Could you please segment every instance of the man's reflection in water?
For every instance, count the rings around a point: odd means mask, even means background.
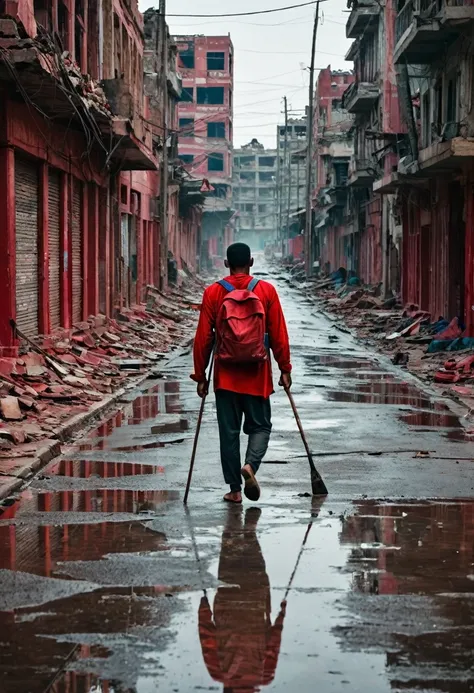
[[[246,511],[244,524],[242,507],[231,507],[229,512],[222,539],[218,578],[231,587],[219,587],[214,602],[214,616],[206,596],[202,598],[199,610],[199,634],[205,663],[211,677],[224,685],[224,693],[254,693],[272,682],[275,675],[280,649],[286,602],[282,602],[280,612],[273,626],[271,622],[271,604],[270,585],[262,552],[255,532],[262,511],[258,508],[250,508]]]

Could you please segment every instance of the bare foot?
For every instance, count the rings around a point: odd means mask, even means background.
[[[231,493],[227,493],[224,497],[224,501],[229,502],[227,503],[241,504],[242,502],[242,496],[241,492],[229,492]]]

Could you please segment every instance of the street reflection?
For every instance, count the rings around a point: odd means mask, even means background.
[[[212,609],[206,595],[202,598],[199,610],[199,635],[205,664],[210,675],[214,680],[223,684],[225,693],[254,693],[273,681],[277,667],[287,602],[282,602],[279,614],[272,626],[270,582],[256,531],[261,512],[259,508],[249,508],[244,515],[241,507],[230,508],[222,539],[218,575],[219,580],[229,585],[217,590]]]
[[[474,559],[474,501],[454,500],[389,503],[369,501],[357,505],[356,512],[342,521],[341,544],[350,547],[347,566],[352,575],[352,588],[355,598],[348,594],[348,623],[335,629],[346,646],[367,649],[382,646],[386,659],[386,673],[392,689],[427,690],[439,693],[466,693],[474,690],[474,675],[472,667],[472,653],[474,649],[473,571]],[[374,598],[359,600],[357,594],[378,595]]]

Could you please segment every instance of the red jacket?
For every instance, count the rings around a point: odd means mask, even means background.
[[[260,364],[252,364],[246,367],[238,366],[224,366],[216,362],[214,380],[214,390],[221,389],[268,398],[273,393],[272,370],[271,359]],[[228,291],[216,282],[205,290],[202,303],[199,322],[194,343],[194,374],[190,377],[197,382],[203,382],[206,378],[205,374],[212,351],[214,340],[214,331],[218,309]],[[264,307],[266,316],[266,328],[269,338],[270,347],[281,372],[291,372],[289,340],[285,321],[278,295],[274,287],[266,281],[259,281],[254,291],[260,298]],[[245,289],[253,278],[249,275],[237,274],[225,278],[237,289]]]

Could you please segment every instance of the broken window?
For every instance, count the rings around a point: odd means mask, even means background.
[[[183,87],[182,91],[181,100],[183,102],[193,102],[194,100],[194,88],[192,87]]]
[[[224,170],[224,155],[221,153],[213,153],[208,155],[208,171],[223,172]]]
[[[183,50],[179,50],[178,57],[179,55],[179,67],[186,69],[195,69],[195,59],[194,46],[187,48]]]
[[[209,194],[209,196],[214,197],[225,199],[227,197],[228,187],[226,184],[213,184],[213,186],[214,190]]]
[[[225,139],[226,135],[226,130],[224,122],[211,122],[213,123],[208,123],[207,128],[207,134],[209,138],[214,138]]]
[[[440,79],[435,85],[434,92],[434,121],[436,133],[438,136],[441,134],[442,124],[442,108],[443,102],[442,95],[442,84]]]
[[[262,183],[270,183],[275,181],[275,174],[272,172],[260,172],[259,175],[259,181]]]
[[[347,184],[348,178],[348,172],[349,162],[339,162],[334,164],[335,178],[335,182],[336,186],[343,186]]]
[[[64,2],[60,1],[58,3],[58,31],[62,46],[64,51],[70,51],[71,47],[70,43],[69,28],[69,13],[67,8]]]
[[[224,104],[224,87],[197,87],[197,103],[207,105],[219,105]]]
[[[262,167],[274,167],[276,158],[274,157],[259,157],[259,166]]]
[[[193,163],[194,161],[194,155],[190,154],[181,154],[180,153],[179,158],[184,165],[188,165]]]
[[[75,9],[76,13],[75,20],[75,59],[79,66],[84,74],[87,70],[87,67],[85,59],[84,41],[85,29],[83,0],[76,0]]]
[[[243,171],[240,174],[240,180],[244,182],[255,182],[256,178],[256,176],[255,172]]]
[[[34,0],[34,14],[36,22],[47,30],[51,32],[53,28],[52,21],[52,9],[50,0]]]
[[[301,125],[303,126],[295,126],[295,133],[297,137],[306,137],[306,132],[307,130],[306,125]]]
[[[422,146],[425,147],[429,146],[431,143],[431,105],[430,90],[428,89],[422,98]]]
[[[241,168],[255,168],[255,157],[251,155],[250,156],[246,155],[248,156],[241,156],[239,160],[239,164]]]
[[[207,70],[210,71],[214,70],[215,71],[225,71],[225,52],[207,52]]]
[[[453,75],[447,80],[446,99],[446,121],[445,128],[448,127],[450,131],[444,133],[448,139],[456,135],[453,134],[458,117],[458,107],[457,100],[458,96],[457,81],[457,75]]]
[[[182,137],[192,137],[194,134],[194,118],[179,118],[179,135]]]
[[[333,99],[332,102],[332,110],[341,110],[342,108],[342,99]]]

